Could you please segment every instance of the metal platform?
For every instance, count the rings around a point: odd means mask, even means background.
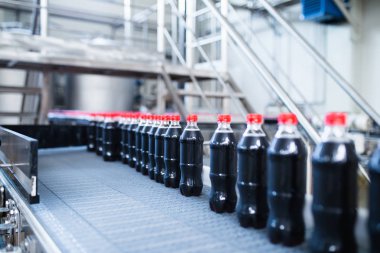
[[[82,148],[52,149],[40,150],[39,159],[40,190],[41,204],[32,205],[33,211],[60,248],[65,252],[224,252],[255,252],[288,253],[306,252],[306,245],[294,248],[286,248],[276,245],[271,245],[267,240],[265,230],[244,229],[240,227],[235,214],[217,214],[210,211],[208,204],[209,187],[205,186],[201,196],[187,198],[179,194],[178,189],[170,189],[149,179],[129,167],[118,162],[103,162],[101,158],[92,153],[88,153]]]
[[[93,44],[82,42],[66,40],[55,38],[16,34],[0,32],[0,68],[8,68],[43,71],[53,71],[69,73],[80,73],[99,74],[121,76],[137,78],[157,78],[162,72],[163,65],[166,71],[170,76],[172,80],[189,81],[189,69],[186,67],[165,63],[162,56],[156,52],[148,51],[143,51],[140,49],[127,47],[123,44]],[[217,79],[216,74],[211,71],[203,69],[192,69],[191,71],[198,80],[202,80]],[[223,74],[223,78],[227,78],[227,74]]]

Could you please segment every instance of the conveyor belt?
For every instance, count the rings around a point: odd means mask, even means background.
[[[63,251],[68,252],[216,252],[245,252],[288,253],[306,252],[305,245],[294,248],[287,248],[271,244],[267,241],[265,230],[244,229],[240,227],[235,214],[217,214],[210,211],[208,204],[209,187],[205,187],[201,196],[187,198],[179,194],[178,189],[168,189],[144,176],[129,167],[118,162],[104,162],[94,154],[86,152],[83,147],[59,149],[41,150],[39,156],[40,194],[42,203],[31,206],[36,215]]]

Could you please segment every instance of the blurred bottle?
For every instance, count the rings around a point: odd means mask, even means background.
[[[120,153],[121,159],[124,164],[128,164],[129,162],[129,151],[128,136],[128,132],[130,125],[131,121],[131,117],[130,113],[127,113],[123,115],[123,118],[121,122],[121,140],[120,138],[121,151]]]
[[[103,152],[103,131],[104,117],[105,113],[99,113],[96,118],[97,123],[96,124],[96,153],[98,156],[102,156]]]
[[[301,244],[304,240],[305,232],[305,225],[303,216],[306,188],[306,168],[307,152],[304,144],[297,129],[297,119],[295,115],[290,113],[279,114],[278,120],[279,128],[275,136],[268,149],[267,156],[269,217],[267,226],[268,236],[271,243],[281,243],[286,246],[293,246]]]
[[[153,124],[148,134],[149,136],[149,144],[148,142],[149,149],[148,153],[149,159],[149,172],[148,170],[149,177],[150,179],[154,180],[155,176],[156,165],[155,160],[154,153],[155,155],[155,135],[159,126],[161,122],[161,116],[159,115],[153,115]]]
[[[218,116],[218,126],[210,141],[210,171],[211,189],[209,203],[211,210],[218,213],[227,212],[233,212],[235,209],[237,198],[235,189],[237,169],[236,164],[236,143],[234,135],[230,125],[231,121],[231,115],[223,114]]]
[[[165,166],[164,161],[164,137],[167,130],[169,126],[170,116],[168,115],[162,115],[161,118],[161,123],[157,130],[155,134],[155,164],[156,162],[155,178],[156,182],[163,183],[164,183]]]
[[[368,223],[369,233],[370,237],[371,253],[380,253],[380,202],[379,198],[380,188],[380,142],[377,148],[374,152],[370,160],[369,165],[369,170],[371,182],[369,185],[369,218]]]
[[[165,165],[164,184],[166,187],[179,188],[179,182],[181,177],[181,173],[179,164],[180,160],[180,150],[179,139],[182,133],[182,129],[179,123],[180,121],[180,115],[176,114],[171,116],[171,122],[165,134],[164,139],[164,163]]]
[[[87,130],[87,150],[91,152],[96,151],[96,122],[97,124],[96,118],[96,114],[94,113],[92,113],[87,116],[88,123]]]
[[[264,228],[266,225],[268,217],[267,192],[267,182],[266,153],[269,145],[262,129],[263,117],[261,114],[247,114],[247,128],[237,146],[238,153],[237,157],[238,163],[238,174],[237,187],[238,191],[237,214],[241,226],[245,227]]]
[[[146,123],[146,116],[147,115],[143,114],[140,116],[140,120],[138,125],[136,129],[135,130],[135,144],[136,162],[136,166],[135,164],[136,171],[141,172],[142,153],[141,148],[142,130],[144,127]]]
[[[136,147],[135,143],[136,137],[135,139],[136,133],[135,135],[137,126],[138,128],[139,121],[139,117],[140,117],[139,113],[135,113],[131,115],[131,121],[128,130],[128,137],[129,157],[129,163],[130,167],[135,168],[136,164]]]
[[[142,129],[141,132],[141,155],[142,153],[141,160],[141,173],[144,175],[148,175],[149,167],[149,133],[152,127],[153,122],[152,119],[153,115],[148,114],[147,116],[146,114],[146,123]]]
[[[201,194],[203,186],[202,178],[203,160],[203,145],[204,139],[202,135],[200,130],[197,125],[198,117],[194,114],[190,114],[187,118],[187,125],[180,137],[180,166],[181,172],[180,187],[180,191],[182,195],[187,196],[198,196]]]
[[[118,149],[119,138],[118,133],[118,124],[117,115],[113,114],[108,114],[105,118],[103,126],[103,133],[102,137],[103,145],[102,152],[103,152],[102,156],[104,161],[115,161],[119,155],[120,153]]]

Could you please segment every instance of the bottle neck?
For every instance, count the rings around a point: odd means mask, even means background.
[[[324,130],[322,134],[322,140],[326,141],[327,140],[347,140],[347,128],[344,126],[325,126]]]
[[[261,124],[253,123],[247,123],[247,127],[243,135],[246,136],[265,136],[265,135],[262,129],[262,125]]]
[[[185,129],[186,130],[199,130],[198,125],[197,127],[197,122],[189,121],[188,123],[187,121],[187,125]]]
[[[230,124],[231,123],[223,122],[218,122],[218,126],[216,130],[216,131],[221,132],[233,132],[231,127]]]
[[[290,137],[295,138],[293,137],[298,137],[300,136],[296,125],[288,124],[280,124],[278,130],[275,135],[276,138],[281,137]]]
[[[159,127],[161,128],[165,128],[169,127],[169,121],[164,120],[162,121],[161,122],[161,123]]]
[[[147,120],[140,120],[139,125],[145,125],[146,121]]]
[[[170,127],[180,127],[179,121],[172,121],[171,120]]]

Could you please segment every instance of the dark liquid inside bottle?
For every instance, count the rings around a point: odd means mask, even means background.
[[[312,253],[319,253],[331,252],[344,253],[353,253],[357,252],[357,246],[354,234],[354,228],[357,214],[356,210],[357,202],[357,177],[358,159],[356,155],[354,144],[351,142],[335,142],[330,141],[320,143],[316,148],[312,156],[313,174],[313,196],[312,211],[315,225],[309,245]]]
[[[300,244],[304,241],[305,229],[305,225],[303,215],[304,201],[306,189],[306,150],[304,144],[300,138],[290,138],[274,138],[268,150],[267,163],[268,175],[268,201],[270,212],[267,227],[269,239],[271,243],[281,243],[286,246],[294,246]]]
[[[268,217],[267,192],[267,177],[266,154],[269,144],[264,136],[243,136],[238,145],[238,177],[237,186],[239,194],[237,205],[237,215],[241,226],[245,227],[264,228],[266,225]]]
[[[164,136],[166,132],[167,128],[159,127],[156,132],[155,137],[155,164],[156,162],[155,178],[156,182],[163,183],[164,183],[163,179],[164,179],[165,170],[164,159]]]
[[[154,124],[148,134],[149,138],[149,145],[148,143],[149,148],[148,152],[149,160],[149,167],[148,174],[150,179],[154,180],[155,178],[155,172],[156,168],[155,157],[154,158],[155,152],[155,134],[158,128],[159,127],[155,125]]]
[[[128,132],[128,138],[129,156],[129,163],[130,167],[135,168],[136,164],[136,150],[135,139],[136,141],[135,134],[137,132],[135,132],[138,125],[138,124],[134,122],[129,125]]]
[[[181,127],[179,126],[174,127],[170,126],[167,131],[164,137],[164,160],[165,170],[164,179],[164,183],[166,187],[179,188],[179,182],[181,177],[181,173],[179,164],[180,160],[180,154],[179,139],[181,135],[182,131]]]
[[[87,150],[92,152],[96,150],[96,121],[92,120],[90,120],[88,125],[87,128]]]
[[[103,152],[103,126],[104,122],[102,121],[98,121],[96,124],[96,154],[100,156],[102,156]]]
[[[128,134],[129,124],[127,123],[123,123],[121,126],[121,136],[120,140],[121,150],[120,154],[122,162],[125,164],[128,164],[129,162],[129,149],[128,138]]]
[[[102,156],[104,161],[115,161],[119,155],[118,145],[119,141],[118,130],[118,123],[116,122],[105,122],[103,125],[103,139],[102,137],[103,143],[103,147],[102,152],[103,152]]]
[[[142,137],[141,136],[141,132],[144,126],[144,124],[139,124],[137,128],[135,130],[135,144],[136,162],[135,167],[136,171],[141,172],[141,164],[142,158],[141,145],[141,141]]]
[[[233,212],[235,209],[237,198],[235,188],[237,172],[236,161],[236,141],[233,132],[215,132],[210,142],[210,171],[211,189],[209,203],[211,210],[218,213],[227,212]]]
[[[380,203],[379,199],[380,187],[380,145],[377,149],[373,154],[369,163],[369,170],[371,182],[369,188],[369,217],[368,224],[370,241],[371,249],[371,253],[380,253]]]
[[[149,167],[149,133],[152,127],[149,123],[149,126],[148,124],[144,126],[141,132],[141,152],[142,156],[141,163],[141,173],[144,175],[148,175]]]
[[[202,178],[203,160],[203,146],[204,138],[199,130],[187,130],[185,129],[180,138],[180,166],[181,172],[180,187],[180,191],[182,195],[187,196],[198,196],[201,194],[203,186]]]

